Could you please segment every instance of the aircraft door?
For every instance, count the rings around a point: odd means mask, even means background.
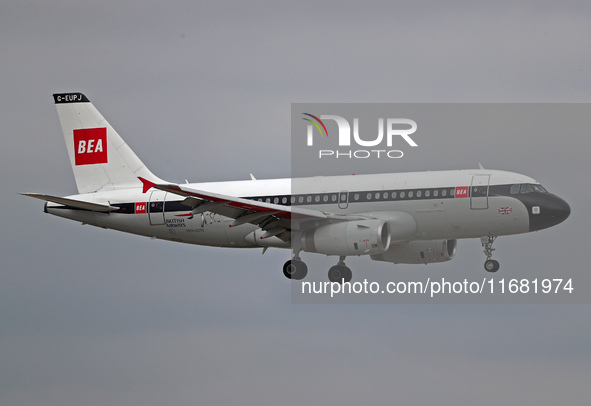
[[[472,182],[470,190],[470,199],[471,209],[488,209],[488,203],[489,183],[490,175],[474,175],[472,178]]]
[[[159,190],[155,190],[151,192],[147,210],[148,212],[149,220],[151,225],[161,225],[165,224],[164,211],[164,205],[167,192]]]
[[[339,194],[339,201],[338,205],[340,209],[346,209],[348,206],[348,198],[349,194],[348,191],[341,191]]]

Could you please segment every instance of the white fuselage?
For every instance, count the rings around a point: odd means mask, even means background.
[[[187,185],[195,189],[283,205],[296,205],[324,212],[339,214],[362,214],[387,220],[390,212],[407,212],[416,222],[415,233],[402,237],[405,241],[470,238],[515,234],[530,231],[529,210],[517,198],[507,195],[494,195],[494,186],[529,183],[536,184],[535,180],[523,175],[502,171],[480,170],[465,170],[304,178],[200,183]],[[140,187],[69,196],[78,200],[120,206],[121,210],[103,213],[76,209],[52,203],[47,204],[46,209],[49,213],[101,227],[162,239],[200,245],[249,248],[265,246],[290,248],[290,244],[275,237],[261,239],[262,230],[251,224],[229,227],[234,220],[211,212],[192,214],[192,208],[181,204],[184,197],[154,189],[143,193]],[[485,194],[471,196],[471,188],[482,187]],[[397,230],[392,230],[394,242]]]

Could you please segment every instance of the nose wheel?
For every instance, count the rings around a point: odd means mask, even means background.
[[[485,236],[481,238],[481,243],[484,249],[484,252],[487,258],[484,264],[484,269],[488,272],[493,273],[499,271],[500,265],[498,261],[491,259],[492,253],[495,249],[492,246],[497,237],[495,236]]]
[[[499,262],[491,259],[492,260],[486,260],[484,264],[484,267],[487,272],[491,272],[492,273],[497,272],[500,267]]]

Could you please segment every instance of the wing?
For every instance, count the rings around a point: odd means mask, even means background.
[[[290,238],[291,231],[317,227],[331,222],[357,220],[368,218],[363,216],[342,215],[299,207],[262,202],[195,189],[184,185],[170,184],[156,184],[140,177],[144,185],[144,193],[153,187],[154,188],[185,197],[184,204],[192,208],[192,213],[197,214],[207,211],[219,214],[235,220],[229,227],[235,227],[245,224],[254,224],[266,231],[261,238],[276,236],[287,242]]]

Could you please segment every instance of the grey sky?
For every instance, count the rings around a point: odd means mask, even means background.
[[[83,91],[155,174],[170,181],[248,179],[250,171],[260,178],[290,176],[290,102],[591,102],[590,7],[586,2],[496,2],[491,5],[468,2],[222,2],[216,5],[145,1],[139,2],[20,1],[2,5],[0,16],[0,52],[2,56],[0,180],[4,190],[0,240],[0,405],[44,405],[277,404],[382,404],[393,401],[450,405],[508,403],[525,405],[590,403],[590,306],[468,305],[319,306],[290,304],[290,285],[280,272],[288,251],[228,250],[168,243],[85,226],[43,214],[40,202],[16,194],[31,191],[63,195],[77,192],[51,96],[53,92]],[[495,245],[504,269],[587,270],[589,143],[587,133],[559,134],[547,140],[528,134],[498,136],[507,149],[483,147],[479,158],[469,140],[451,140],[439,159],[401,161],[396,170],[472,168],[480,161],[487,166],[531,175],[570,203],[574,213],[564,224],[538,233],[500,238]],[[460,241],[456,260],[436,266],[442,273],[473,268],[480,276],[483,258],[478,240]],[[421,272],[415,268],[389,266],[366,259],[351,259],[350,265],[363,277],[372,273]],[[308,255],[308,266],[323,274],[334,259]]]

